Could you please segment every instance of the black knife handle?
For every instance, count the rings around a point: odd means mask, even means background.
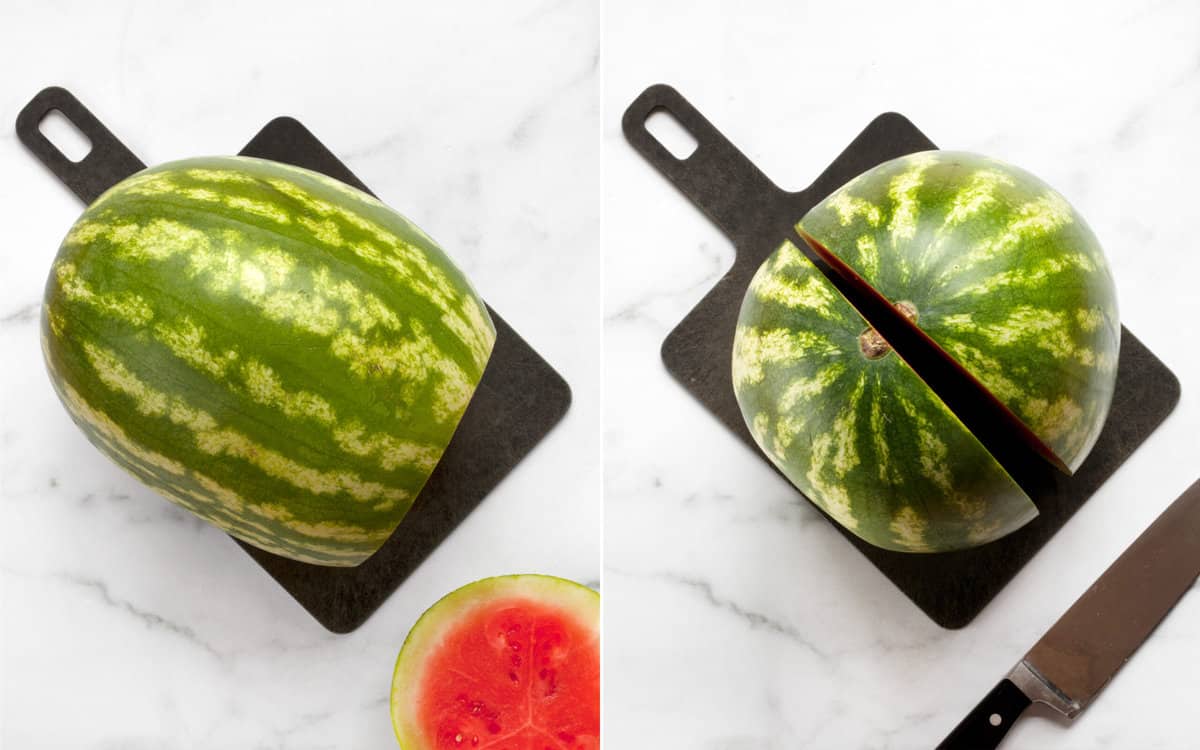
[[[938,750],[993,750],[998,747],[1005,736],[1020,715],[1033,702],[1012,682],[1007,678],[1000,681],[989,693],[938,746]]]

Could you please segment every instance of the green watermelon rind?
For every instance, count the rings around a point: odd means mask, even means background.
[[[1115,285],[1101,245],[1084,217],[1059,192],[1032,173],[1005,162],[968,152],[936,150],[914,153],[885,162],[850,181],[811,209],[799,223],[885,297],[916,301],[922,329],[983,384],[1039,437],[1071,471],[1078,469],[1097,440],[1112,400],[1120,341],[1119,311]],[[916,267],[885,261],[884,241],[895,232],[896,214],[903,199],[913,207],[905,216],[916,236],[899,241],[928,245]],[[1004,369],[995,368],[986,355],[1005,350]],[[881,207],[883,220],[872,226],[866,206]],[[877,249],[866,254],[858,240],[869,236]],[[1009,306],[1004,300],[1010,294],[1020,294],[1022,304]],[[1083,409],[1069,418],[1059,407]],[[896,196],[897,183],[910,194]],[[1001,336],[1012,339],[1002,346],[996,342]]]
[[[434,652],[439,636],[460,618],[480,606],[496,600],[509,597],[534,600],[556,608],[594,630],[599,642],[600,593],[573,580],[542,574],[511,574],[486,578],[465,585],[445,595],[424,612],[412,627],[401,648],[394,667],[390,697],[390,707],[394,732],[402,750],[423,750],[419,721],[419,702],[411,696],[418,693],[426,657]]]
[[[1029,173],[982,156],[934,150],[902,157],[870,169],[815,205],[796,226],[814,236],[888,299],[914,303],[920,327],[986,386],[1073,470],[1081,463],[1096,440],[1111,401],[1120,338],[1115,291],[1103,253],[1089,227],[1060,194]],[[1028,497],[896,352],[869,363],[857,347],[866,322],[794,245],[786,241],[758,269],[744,298],[734,339],[733,379],[740,410],[757,444],[786,477],[841,525],[875,546],[906,552],[937,552],[976,546],[1009,534],[1037,514]],[[918,427],[894,404],[917,403]],[[947,251],[965,244],[965,256]],[[1010,290],[1022,290],[1021,298],[1006,297]]]
[[[243,541],[291,559],[329,566],[358,566],[387,540],[428,479],[455,431],[491,355],[496,333],[485,304],[437,244],[402,216],[362,191],[312,171],[249,157],[208,157],[169,163],[141,171],[110,189],[86,209],[64,240],[47,283],[42,320],[42,347],[53,386],[76,424],[101,451],[148,486]]]
[[[734,385],[740,410],[757,445],[782,474],[837,523],[874,546],[900,552],[938,552],[977,546],[1015,531],[1036,516],[1038,511],[1023,491],[959,419],[895,351],[868,365],[857,350],[857,337],[866,326],[860,315],[791,243],[785,243],[757,272],[743,303],[734,340]],[[791,342],[779,339],[778,332],[789,330],[788,312],[753,295],[785,264],[803,281],[800,286],[817,295],[826,317]],[[776,370],[759,350],[765,346],[756,340],[763,322],[771,323],[764,332],[774,347],[796,345],[806,356]],[[804,393],[785,409],[789,387],[797,382]],[[878,420],[885,424],[884,447],[871,430]],[[986,508],[975,500],[984,495],[995,500]],[[901,409],[912,410],[915,416],[892,418]],[[939,462],[952,453],[956,460],[943,467]],[[846,342],[840,350],[824,342]]]

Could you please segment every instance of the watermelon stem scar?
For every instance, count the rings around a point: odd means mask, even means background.
[[[861,353],[869,360],[879,359],[891,352],[892,348],[889,342],[872,327],[868,327],[859,337],[859,345]],[[918,312],[915,305],[908,301],[900,301],[895,304],[896,309],[905,317],[916,325],[918,317]]]

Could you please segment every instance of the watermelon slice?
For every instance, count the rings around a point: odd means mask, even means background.
[[[544,575],[514,575],[483,579],[452,592],[433,605],[414,625],[400,652],[393,677],[391,709],[394,728],[402,750],[592,750],[599,748],[600,656],[599,622],[600,598],[596,591],[567,580]]]

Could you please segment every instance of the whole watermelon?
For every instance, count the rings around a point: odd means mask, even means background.
[[[334,566],[358,565],[380,547],[399,523],[440,459],[485,369],[496,335],[485,306],[462,274],[427,235],[371,196],[314,172],[260,159],[216,157],[173,162],[139,172],[106,192],[82,214],[62,243],[47,283],[42,317],[43,351],[53,385],[74,420],[99,449],[153,489],[243,541],[294,560]]]
[[[798,224],[864,278],[993,393],[1073,471],[1083,462],[1099,435],[1109,408],[1115,383],[1120,327],[1113,281],[1101,247],[1086,223],[1061,195],[1025,171],[979,155],[930,150],[889,161],[857,177],[813,208]],[[1017,529],[1037,514],[1026,494],[923,381],[860,316],[790,241],[779,248],[758,270],[743,301],[734,344],[733,381],[744,418],[761,448],[795,485],[844,527],[876,546],[903,551],[943,551],[980,545]]]

